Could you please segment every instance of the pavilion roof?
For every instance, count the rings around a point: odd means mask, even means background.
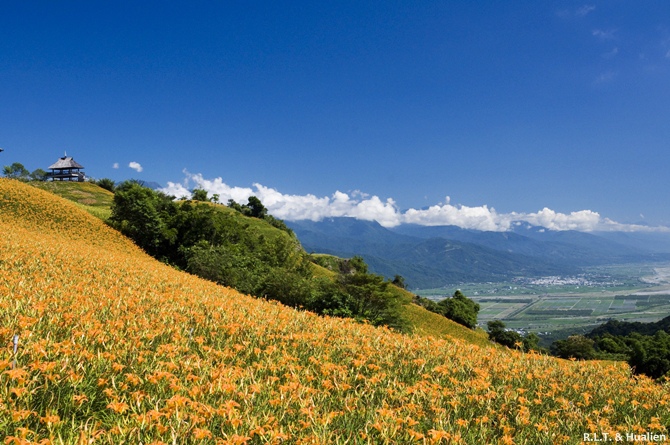
[[[60,158],[57,162],[50,166],[49,169],[83,169],[84,167],[75,161],[74,161],[72,157],[65,156]]]

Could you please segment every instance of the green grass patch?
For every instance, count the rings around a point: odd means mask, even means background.
[[[87,182],[53,181],[46,182],[36,181],[27,182],[32,186],[52,193],[63,198],[73,202],[86,211],[100,219],[107,220],[111,214],[111,208],[114,194],[108,190],[104,189],[93,183]]]
[[[487,346],[491,344],[488,338],[488,334],[484,331],[480,329],[474,330],[469,329],[445,317],[427,310],[415,304],[408,304],[403,307],[403,315],[410,323],[414,328],[413,333],[424,336],[430,336],[438,338],[450,337],[464,340],[470,343],[482,346]]]

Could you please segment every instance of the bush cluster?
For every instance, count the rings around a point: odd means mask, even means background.
[[[523,335],[515,331],[507,329],[504,323],[499,320],[492,320],[487,323],[489,340],[512,349],[519,349],[527,352],[532,350],[539,351],[539,337],[534,333],[530,333]]]
[[[430,311],[444,316],[458,323],[471,329],[477,328],[477,316],[480,309],[479,304],[466,297],[460,290],[456,290],[452,296],[436,302],[426,298],[419,297],[415,298],[415,302]]]

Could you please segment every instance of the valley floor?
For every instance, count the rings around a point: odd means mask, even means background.
[[[621,265],[593,268],[588,273],[575,277],[546,277],[539,279],[523,279],[502,283],[470,283],[459,286],[464,293],[480,304],[481,308],[478,318],[481,327],[491,320],[501,320],[510,328],[521,331],[537,333],[541,336],[552,336],[558,331],[566,335],[571,332],[583,333],[611,319],[626,321],[655,322],[670,315],[670,264],[637,264],[633,265]],[[416,292],[420,295],[435,299],[442,299],[453,289],[433,289]]]

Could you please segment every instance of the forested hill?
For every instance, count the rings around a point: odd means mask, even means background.
[[[631,322],[626,322],[615,320],[611,320],[591,331],[588,335],[597,350],[612,357],[619,356],[625,357],[634,372],[644,374],[657,379],[665,379],[670,371],[670,316],[659,321],[651,323]]]
[[[591,331],[588,335],[590,337],[599,337],[607,334],[615,336],[626,336],[630,334],[637,333],[643,335],[653,335],[659,331],[664,331],[670,334],[670,315],[656,322],[647,323],[639,322],[629,322],[617,320],[611,320],[599,326]]]

